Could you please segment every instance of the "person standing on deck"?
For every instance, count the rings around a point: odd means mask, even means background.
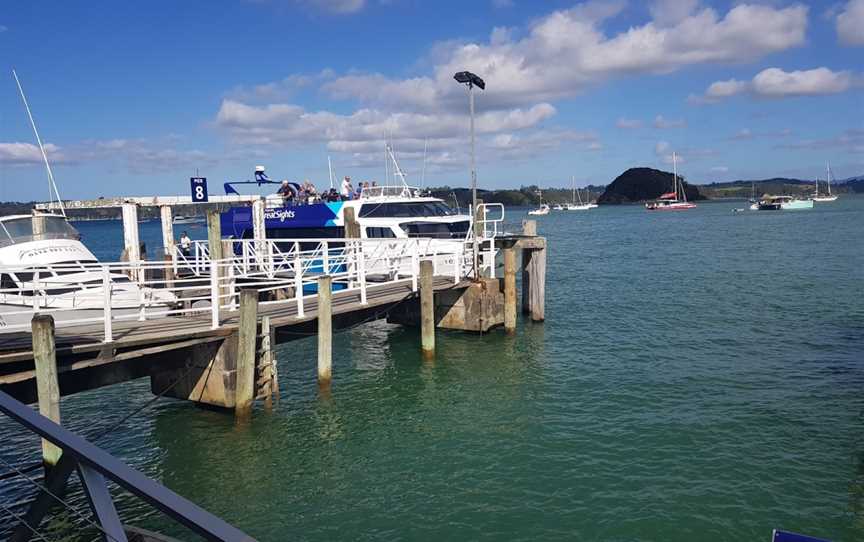
[[[183,231],[179,239],[182,254],[187,257],[191,255],[191,248],[192,240],[188,235],[186,231]]]
[[[350,200],[352,195],[353,189],[352,190],[351,180],[349,176],[345,176],[342,182],[341,187],[341,195],[344,200]]]

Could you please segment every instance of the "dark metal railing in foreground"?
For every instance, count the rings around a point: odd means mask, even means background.
[[[28,540],[41,522],[57,494],[61,494],[72,471],[77,469],[81,482],[88,497],[94,518],[106,541],[127,542],[127,537],[107,485],[106,478],[111,480],[202,537],[209,541],[254,542],[253,538],[137,471],[83,438],[70,432],[4,392],[0,391],[0,410],[33,433],[37,434],[62,449],[62,456],[46,477],[45,484],[38,493],[25,517],[9,540]]]

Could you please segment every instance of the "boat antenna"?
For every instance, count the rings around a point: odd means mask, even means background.
[[[421,177],[421,188],[425,188],[425,177],[426,167],[427,153],[428,137],[424,141],[424,148],[423,161]]]
[[[49,198],[54,198],[55,196],[60,209],[63,216],[66,217],[65,209],[61,200],[47,156],[41,138],[39,134],[22,86],[15,70],[13,68],[12,72],[15,80],[32,128],[42,155],[47,172],[49,183]]]
[[[386,149],[393,164],[393,168],[394,178],[397,177],[401,180],[404,187],[408,187],[405,176],[399,165],[391,146],[387,144]]]
[[[328,154],[328,159],[329,179],[330,189],[334,189],[334,177],[332,165],[330,156]]]

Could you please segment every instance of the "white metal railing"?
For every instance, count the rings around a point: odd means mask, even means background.
[[[41,266],[0,266],[0,332],[30,331],[30,321],[35,313],[52,314],[58,327],[101,323],[103,341],[112,342],[117,322],[208,316],[212,327],[219,327],[226,318],[237,315],[240,289],[252,287],[259,291],[264,306],[295,305],[297,317],[304,317],[307,300],[317,295],[317,278],[325,274],[331,276],[334,290],[358,291],[361,304],[367,302],[369,287],[404,281],[417,291],[420,260],[432,260],[435,275],[452,276],[455,284],[470,274],[470,245],[457,241],[447,244],[431,239],[302,239],[257,241],[249,240],[231,240],[224,243],[225,257],[212,261],[206,242],[196,242],[189,254],[176,256],[173,262],[157,261],[99,263],[69,263]]]

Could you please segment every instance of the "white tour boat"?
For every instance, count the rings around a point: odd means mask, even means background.
[[[543,203],[542,196],[542,190],[538,190],[540,204],[538,208],[527,211],[529,215],[537,216],[541,216],[548,215],[551,209],[548,204]]]

